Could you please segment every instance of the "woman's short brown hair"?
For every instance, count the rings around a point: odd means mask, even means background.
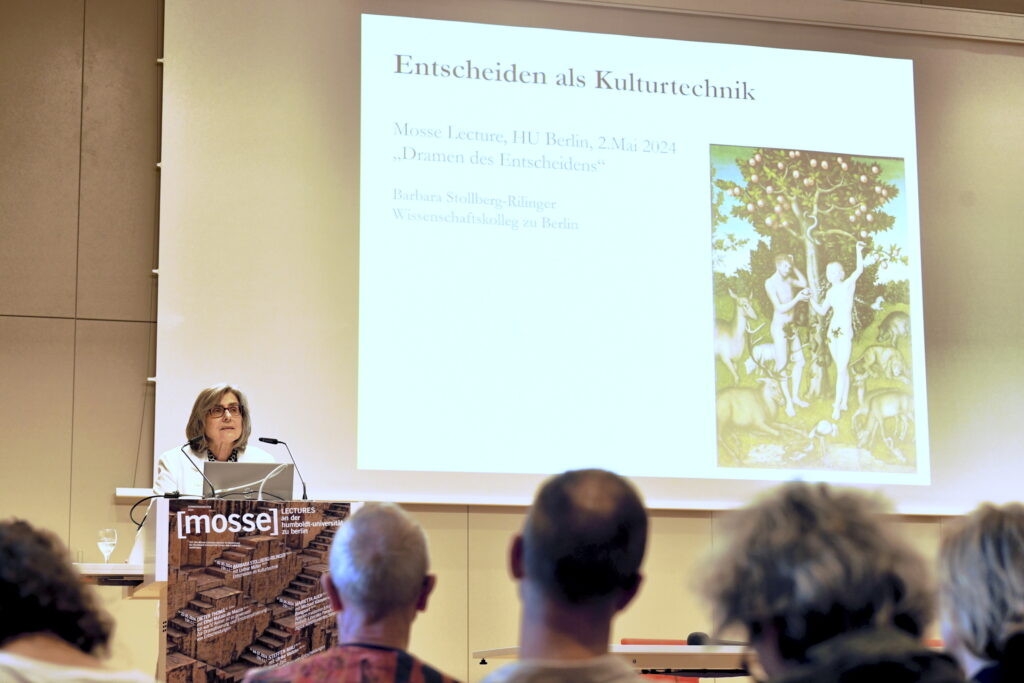
[[[227,384],[218,384],[202,390],[196,398],[186,426],[186,436],[188,441],[199,440],[194,449],[201,452],[207,449],[208,445],[205,433],[205,420],[211,409],[218,404],[227,393],[234,393],[238,399],[241,410],[242,427],[240,436],[235,442],[234,447],[241,452],[245,449],[248,439],[251,434],[251,424],[249,406],[247,399],[243,392],[234,386]]]
[[[946,619],[966,649],[979,658],[997,661],[1002,659],[1004,646],[1009,638],[1024,631],[1024,505],[1015,503],[999,506],[986,503],[964,518],[953,523],[952,528],[943,538],[940,548],[940,594]]]
[[[717,628],[743,624],[754,637],[767,625],[779,636],[778,649],[783,658],[799,662],[810,647],[846,632],[868,627],[892,626],[918,637],[931,619],[933,599],[926,563],[908,544],[895,536],[883,519],[884,501],[859,491],[835,489],[823,484],[790,483],[775,489],[763,499],[727,518],[734,533],[708,570],[705,588],[715,607]]]

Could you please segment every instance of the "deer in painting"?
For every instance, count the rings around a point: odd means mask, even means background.
[[[738,296],[730,288],[729,295],[735,302],[735,314],[733,320],[727,321],[715,318],[715,354],[721,360],[732,375],[735,383],[739,383],[739,377],[735,365],[742,358],[747,346],[747,338],[749,321],[753,320],[757,317],[749,297]]]
[[[779,410],[786,404],[781,384],[783,379],[761,367],[767,376],[758,378],[758,387],[726,387],[719,391],[716,398],[717,431],[720,443],[726,451],[738,456],[737,444],[730,444],[730,439],[735,441],[740,433],[752,434],[756,433],[779,440],[798,432],[795,428],[778,420]]]
[[[862,448],[872,448],[877,438],[881,436],[883,443],[901,462],[905,461],[905,457],[895,444],[906,439],[910,426],[914,420],[913,396],[903,391],[894,389],[884,389],[867,393],[851,420],[854,432],[858,435],[858,445]],[[892,434],[887,433],[886,420],[891,420]]]

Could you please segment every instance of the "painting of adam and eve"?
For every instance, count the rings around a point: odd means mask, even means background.
[[[718,466],[734,468],[791,468],[908,473],[917,471],[912,359],[910,278],[903,160],[807,150],[711,146],[711,178]]]

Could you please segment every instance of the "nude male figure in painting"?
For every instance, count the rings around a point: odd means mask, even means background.
[[[795,314],[795,308],[800,302],[809,300],[810,295],[805,277],[794,264],[790,254],[780,254],[775,258],[776,272],[765,281],[765,289],[774,309],[770,330],[775,350],[775,370],[780,376],[780,381],[785,399],[785,411],[788,416],[795,416],[794,404],[803,407],[809,405],[799,397],[805,361],[800,339],[791,324]],[[787,375],[786,371],[791,362],[792,366]]]

